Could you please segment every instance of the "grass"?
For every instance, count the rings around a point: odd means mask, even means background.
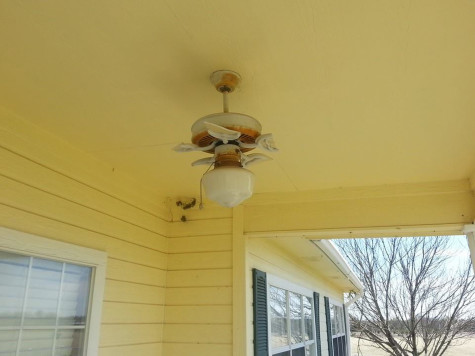
[[[387,356],[387,353],[379,349],[374,348],[367,342],[359,339],[355,337],[351,337],[351,356]],[[445,356],[475,356],[475,338],[471,338],[456,346],[450,347],[444,355]],[[359,344],[359,349],[358,346],[358,341],[360,341]]]

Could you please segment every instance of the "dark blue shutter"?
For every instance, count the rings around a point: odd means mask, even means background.
[[[268,327],[267,304],[267,286],[266,273],[253,268],[253,294],[254,328],[254,356],[268,356],[269,347],[268,344]]]
[[[324,297],[325,313],[326,317],[327,331],[328,351],[330,356],[333,356],[333,347],[332,336],[331,323],[330,308],[329,299],[328,297]]]
[[[317,355],[320,356],[322,355],[321,350],[321,345],[320,324],[320,312],[319,293],[314,292],[313,295],[314,303],[315,321],[316,345],[317,351]]]

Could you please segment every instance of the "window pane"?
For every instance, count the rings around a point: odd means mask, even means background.
[[[0,251],[0,326],[19,326],[21,322],[21,316],[25,291],[30,258],[25,256],[4,252]]]
[[[292,351],[291,355],[294,356],[305,356],[305,347],[301,347],[303,348],[300,348],[292,350]]]
[[[0,355],[5,356],[15,356],[16,354],[17,343],[19,334],[19,331],[9,330],[4,330],[0,331]]]
[[[344,333],[344,324],[343,309],[342,307],[338,307],[337,309],[338,313],[338,333],[340,334]]]
[[[21,339],[20,344],[20,356],[51,356],[54,336],[54,331],[50,330],[23,330]]]
[[[289,295],[289,311],[291,335],[291,343],[294,344],[303,342],[302,321],[302,310],[301,295],[290,292]]]
[[[287,302],[286,291],[282,289],[271,286],[269,288],[269,304],[271,324],[271,348],[274,348],[287,345],[289,344],[288,336],[287,323]]]
[[[274,354],[272,355],[274,356],[290,356],[290,351],[285,351],[280,353]]]
[[[89,267],[73,265],[67,264],[65,268],[65,274],[63,278],[63,285],[59,316],[59,325],[85,325],[86,320],[89,295],[91,268]]]
[[[331,317],[332,335],[340,335],[345,333],[345,329],[344,314],[343,307],[334,305],[331,305]]]
[[[304,333],[305,341],[312,340],[314,339],[313,332],[313,326],[312,305],[312,298],[311,298],[304,296],[303,299],[304,328],[305,327]]]
[[[331,325],[332,335],[335,335],[336,333],[336,323],[335,306],[331,304],[330,305],[330,313]]]
[[[37,325],[55,325],[57,312],[59,294],[62,270],[62,263],[48,260],[33,258],[33,263],[30,278],[28,294],[26,305],[25,318],[24,325],[32,326]]]
[[[77,329],[73,330],[59,330],[57,334],[55,352],[55,356],[80,356],[84,353],[82,347],[84,343],[84,329]]]

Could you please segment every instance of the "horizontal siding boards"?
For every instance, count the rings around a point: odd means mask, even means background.
[[[167,260],[167,254],[154,250],[153,250],[125,242],[111,239],[107,247],[107,251],[110,255],[111,258],[117,259],[164,270],[166,270]]]
[[[213,236],[202,236],[182,237],[170,238],[168,242],[169,246],[169,250],[173,253],[201,252],[222,251],[232,251],[232,240],[230,235],[215,235]]]
[[[222,235],[229,234],[232,230],[232,218],[218,218],[216,219],[212,219],[192,221],[180,222],[176,222],[171,225],[168,231],[170,238],[179,237],[202,236]],[[171,249],[170,252],[174,252]]]
[[[232,306],[215,305],[213,306],[167,306],[165,308],[165,323],[180,324],[232,324]]]
[[[181,271],[169,271],[167,274],[167,288],[194,287],[209,287],[216,286],[225,287],[232,286],[232,269],[221,269],[219,270],[203,270]]]
[[[232,218],[232,209],[224,209],[220,206],[218,204],[207,202],[204,203],[205,209],[199,209],[199,204],[200,203],[196,202],[194,208],[186,209],[185,210],[181,207],[176,205],[176,201],[172,199],[170,201],[171,214],[173,215],[172,221],[177,222],[181,221],[183,215],[185,216],[187,221],[208,220],[212,219],[225,218]]]
[[[168,255],[168,270],[171,271],[185,270],[206,269],[223,269],[232,267],[232,251],[226,251],[224,252],[202,252],[194,253],[174,254]]]
[[[232,221],[229,217],[173,223],[170,230],[172,236],[169,240],[169,248],[167,282],[163,349],[164,355],[232,355],[232,239],[231,235]]]
[[[158,218],[149,209],[143,210],[111,193],[105,193],[97,188],[103,185],[89,181],[93,175],[83,175],[88,178],[83,180],[72,174],[75,165],[69,165],[65,172],[51,162],[67,162],[61,154],[56,157],[45,149],[44,154],[50,154],[47,164],[41,161],[42,155],[35,152],[29,142],[25,140],[26,149],[15,152],[10,145],[8,150],[0,151],[0,161],[13,165],[0,172],[0,184],[5,191],[0,197],[0,224],[12,228],[66,242],[98,249],[108,253],[100,346],[100,355],[158,355],[211,354],[228,355],[232,354],[232,214],[231,210],[221,209],[187,212],[190,221],[170,224]],[[162,345],[163,329],[170,326],[165,334],[168,338],[166,346]],[[10,142],[20,142],[21,138],[16,139]],[[22,155],[32,154],[27,158]]]
[[[169,217],[162,205],[158,204],[154,197],[153,192],[142,184],[137,183],[119,171],[114,171],[112,167],[71,146],[67,141],[62,140],[46,131],[41,129],[7,110],[0,108],[0,141],[2,147],[39,164],[47,169],[59,172],[109,195],[116,197],[128,204],[139,208],[153,214],[158,211],[165,217]]]
[[[153,285],[146,285],[130,282],[113,280],[107,279],[106,282],[105,289],[104,300],[110,302],[127,302],[148,304],[159,305],[163,305],[165,301],[164,287],[161,287]]]
[[[127,203],[119,199],[59,172],[47,169],[42,165],[9,150],[0,148],[0,162],[9,162],[9,164],[2,167],[2,174],[17,181],[74,202],[115,217],[117,218],[160,234],[166,229],[166,222],[154,215],[133,205]],[[56,183],[51,186],[50,182]]]
[[[34,234],[55,240],[65,242],[84,247],[105,251],[107,247],[108,237],[91,231],[86,230],[49,218],[26,211],[7,205],[0,203],[0,225],[9,228],[32,234]]]
[[[141,356],[162,356],[162,343],[156,343],[138,344],[107,347],[101,347],[99,350],[99,356],[130,356],[134,355]]]
[[[214,286],[212,287],[194,287],[172,288],[170,287],[166,289],[166,297],[167,305],[232,305],[232,287],[218,287]]]
[[[163,355],[166,356],[170,355],[171,356],[191,355],[196,356],[201,356],[220,355],[218,356],[232,355],[232,344],[220,344],[216,343],[212,344],[185,343],[169,343],[163,342]]]
[[[166,223],[152,214],[111,195],[94,188],[92,183],[75,179],[9,151],[0,148],[0,184],[2,191],[0,198],[0,225],[13,229],[76,245],[108,252],[108,259],[100,341],[100,355],[161,355],[167,266],[167,252]]]
[[[101,336],[100,347],[113,346],[127,345],[151,343],[157,343],[162,342],[162,337],[163,325],[159,324],[103,324],[101,327]]]
[[[107,279],[137,283],[154,286],[163,287],[165,286],[167,276],[167,272],[163,270],[151,267],[140,265],[125,261],[117,260],[109,258],[106,273]]]
[[[163,322],[164,307],[160,305],[138,304],[108,302],[104,302],[103,307],[102,324],[146,324],[153,323],[157,324]]]
[[[219,325],[209,324],[205,325],[201,324],[169,324],[164,328],[163,342],[165,343],[169,342],[174,343],[195,343],[200,344],[215,343],[217,342],[225,344],[232,344],[232,325]]]
[[[137,245],[133,243],[116,239],[99,233],[75,226],[40,215],[28,212],[0,203],[0,224],[6,227],[68,243],[100,250],[108,252],[108,258],[114,258],[136,263],[144,264],[165,270],[167,255],[154,249]]]
[[[0,175],[0,184],[3,188],[0,198],[0,203],[56,220],[61,222],[105,235],[134,243],[138,245],[155,249],[165,252],[167,251],[167,245],[166,238],[158,234],[111,216],[62,198],[41,190]]]

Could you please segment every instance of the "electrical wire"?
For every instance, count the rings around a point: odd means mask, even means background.
[[[200,200],[199,209],[202,210],[204,206],[203,204],[203,200],[202,187],[203,187],[202,182],[204,176],[211,168],[214,164],[216,162],[212,162],[205,172],[203,174],[200,180]]]

